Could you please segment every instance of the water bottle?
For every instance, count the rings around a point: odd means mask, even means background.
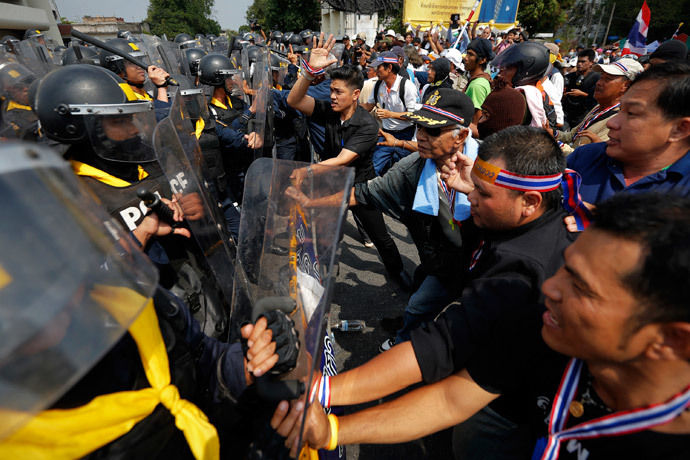
[[[359,332],[363,331],[366,326],[365,325],[364,321],[358,320],[341,320],[335,328],[341,331],[346,332]]]

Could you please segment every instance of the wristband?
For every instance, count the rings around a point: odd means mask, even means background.
[[[328,419],[330,424],[330,428],[331,436],[328,444],[326,447],[327,450],[332,451],[336,449],[338,445],[338,440],[339,422],[337,418],[334,414],[329,414]]]
[[[330,406],[331,393],[330,376],[323,375],[319,380],[315,381],[310,393],[310,401],[314,401],[317,396],[322,407],[329,408]]]
[[[302,61],[302,71],[306,74],[312,77],[312,79],[316,77],[325,73],[325,69],[321,68],[322,69],[315,69],[311,67],[307,61],[303,58]]]
[[[158,85],[154,83],[155,87],[158,88],[167,88],[168,86],[167,80],[164,84],[160,85]]]

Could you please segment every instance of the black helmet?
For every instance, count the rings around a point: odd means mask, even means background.
[[[33,71],[15,61],[0,62],[0,94],[5,94],[8,99],[18,102],[24,105],[28,105],[25,100],[19,100],[25,97],[24,92],[28,90],[30,86],[37,78]]]
[[[239,73],[239,71],[234,63],[226,56],[222,54],[212,53],[202,58],[199,64],[199,69],[198,73],[200,83],[216,87],[223,86],[225,85],[225,80],[227,76]]]
[[[100,54],[100,65],[105,68],[117,74],[125,74],[124,60],[122,57],[101,49]],[[146,53],[140,50],[137,45],[122,38],[116,38],[106,41],[107,44],[117,49],[127,53],[133,57],[139,59],[146,57]]]
[[[279,70],[281,69],[281,65],[284,61],[281,60],[279,56],[271,52],[270,55],[270,65],[272,70]]]
[[[206,37],[208,40],[216,40],[219,38],[216,35],[211,33],[212,34],[207,34]]]
[[[90,140],[96,154],[107,160],[134,163],[154,160],[155,156],[147,142],[151,139],[155,125],[155,115],[152,101],[140,101],[130,87],[114,73],[100,67],[88,65],[77,64],[72,66],[58,68],[44,77],[38,86],[35,98],[34,109],[41,123],[41,129],[49,138],[62,143],[72,144]],[[132,138],[123,140],[114,140],[108,137],[106,122],[118,120],[121,124],[123,117],[139,129]]]
[[[67,48],[64,53],[62,59],[62,65],[85,64],[100,65],[99,53],[95,49],[75,44]]]
[[[187,33],[180,33],[175,36],[174,41],[176,43],[183,49],[191,47],[196,47],[200,44]]]
[[[7,52],[11,52],[13,53],[16,48],[19,44],[20,40],[15,37],[11,35],[7,35],[2,38],[2,42],[1,42]]]
[[[276,31],[271,32],[270,39],[271,41],[275,43],[275,42],[280,43],[282,39],[283,35],[279,30],[274,30]]]
[[[259,52],[259,47],[256,45],[251,45],[246,48],[246,50],[247,56],[250,63],[256,62]]]
[[[301,37],[303,44],[308,45],[312,44],[312,38],[314,37],[314,33],[309,29],[305,29],[299,33],[300,38]]]
[[[295,45],[302,45],[303,43],[302,38],[300,35],[294,34],[289,37],[288,43],[294,46]]]
[[[120,38],[124,39],[129,40],[132,38],[132,34],[131,31],[121,29],[117,31],[117,33],[116,38]]]
[[[287,32],[283,34],[281,38],[281,43],[287,46],[289,44],[289,40],[294,33],[292,32]]]
[[[185,57],[188,63],[191,75],[197,76],[199,68],[199,64],[202,58],[208,54],[204,50],[197,48],[188,48],[184,50]]]
[[[199,33],[195,35],[195,39],[198,40],[202,40],[206,38],[205,34]]]
[[[512,80],[512,84],[516,87],[533,83],[537,81],[547,74],[551,68],[549,57],[549,51],[543,44],[535,42],[524,42],[509,47],[499,54],[491,63],[492,66],[498,68],[517,67],[517,71]]]
[[[25,31],[24,37],[25,41],[27,39],[42,37],[45,35],[40,30],[34,29],[29,29]]]
[[[246,41],[253,43],[255,42],[255,38],[253,34],[248,32],[244,34],[243,39]]]

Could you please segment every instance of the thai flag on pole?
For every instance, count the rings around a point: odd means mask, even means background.
[[[624,48],[621,53],[622,56],[629,54],[633,54],[640,56],[647,54],[646,43],[647,34],[650,22],[650,10],[645,0],[634,24],[628,36],[628,38]]]

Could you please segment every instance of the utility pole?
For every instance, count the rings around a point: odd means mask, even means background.
[[[610,27],[615,9],[616,5],[615,1],[614,3],[611,12],[610,16],[606,30],[603,41],[602,48],[605,46],[607,41]]]

